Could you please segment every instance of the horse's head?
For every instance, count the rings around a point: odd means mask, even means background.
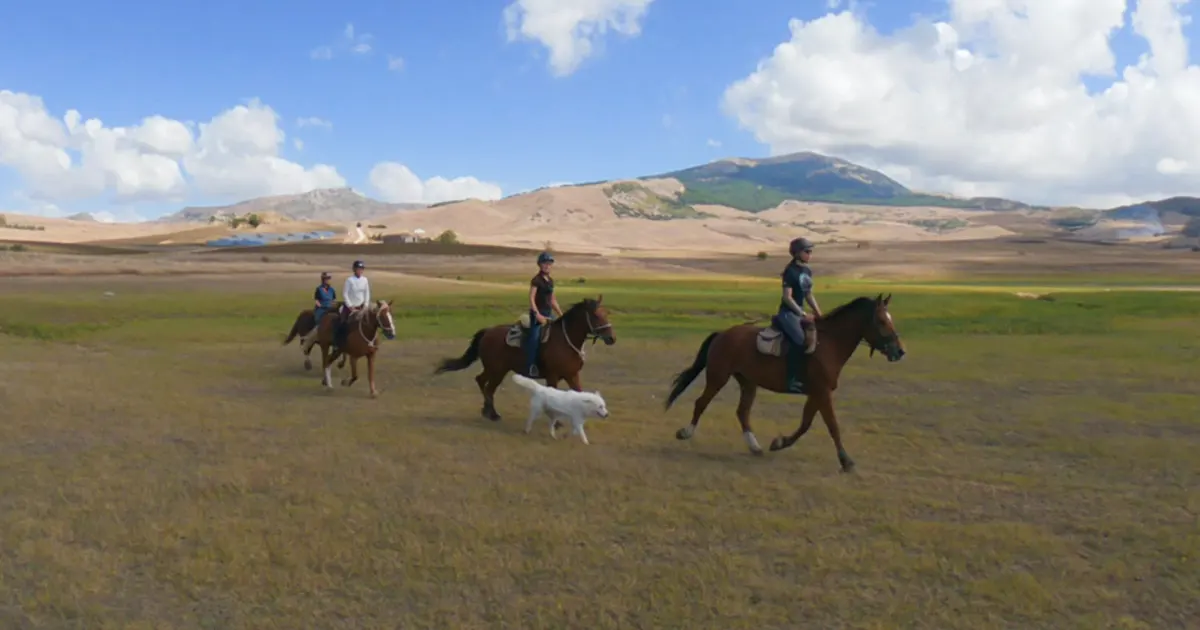
[[[891,294],[885,297],[880,293],[874,301],[874,310],[871,322],[864,337],[871,349],[870,356],[878,351],[886,356],[889,362],[899,361],[906,353],[904,346],[895,327],[893,318],[888,310]]]
[[[378,300],[372,309],[374,315],[378,325],[387,339],[391,340],[395,338],[396,332],[394,321],[391,310],[392,300]]]
[[[616,340],[613,328],[608,318],[608,311],[602,304],[603,297],[602,294],[595,300],[587,298],[581,303],[583,307],[589,329],[589,336],[601,339],[609,346],[613,345]]]

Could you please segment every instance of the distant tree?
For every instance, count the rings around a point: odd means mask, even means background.
[[[247,215],[245,220],[247,224],[253,228],[257,228],[261,225],[262,221],[258,214],[251,214]]]
[[[5,215],[1,214],[0,215],[0,226],[6,226],[7,224],[7,220]]]
[[[457,244],[460,242],[458,236],[453,230],[445,230],[436,237],[435,241],[442,244]]]

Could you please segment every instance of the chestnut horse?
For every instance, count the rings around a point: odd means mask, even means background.
[[[314,309],[301,310],[297,317],[292,328],[283,341],[282,345],[286,346],[295,338],[299,336],[303,341],[316,327]],[[310,358],[311,344],[306,350],[302,342],[300,348],[305,357],[304,366],[306,370],[312,370],[312,362]],[[338,365],[339,370],[345,366],[346,356],[342,355],[341,361]],[[325,316],[336,314],[336,306],[326,311]]]
[[[336,353],[331,355],[329,350],[332,344],[338,317],[324,317],[320,323],[316,333],[307,337],[302,344],[302,349],[307,353],[315,342],[321,346],[323,374],[322,385],[332,389],[332,364],[341,354],[350,357],[351,376],[342,380],[342,385],[348,387],[358,380],[357,365],[358,359],[365,356],[367,360],[368,376],[371,398],[378,395],[374,377],[374,363],[381,331],[387,339],[394,339],[396,331],[391,311],[391,301],[381,300],[351,316],[347,324],[349,328],[343,346],[338,348]]]
[[[906,353],[887,307],[892,296],[883,297],[881,293],[877,298],[859,297],[837,308],[816,322],[820,340],[815,352],[807,357],[802,375],[806,398],[800,427],[790,436],[779,435],[771,443],[770,450],[775,451],[790,447],[809,430],[818,410],[837,449],[838,459],[844,472],[853,471],[854,463],[843,447],[834,409],[833,397],[841,371],[859,345],[865,340],[871,349],[871,357],[877,350],[885,355],[889,362],[899,361]],[[691,424],[676,431],[676,439],[685,440],[693,437],[700,418],[711,401],[732,377],[738,381],[741,393],[736,413],[749,449],[754,456],[763,454],[750,425],[750,411],[759,387],[778,393],[787,393],[785,357],[767,356],[757,349],[756,337],[762,329],[750,322],[710,334],[703,342],[692,365],[676,376],[665,406],[668,410],[673,403],[701,373],[706,370],[706,387],[695,403]]]
[[[600,295],[596,300],[588,298],[577,303],[567,310],[560,319],[550,324],[549,339],[541,345],[539,361],[541,378],[551,387],[556,387],[559,381],[565,380],[572,390],[581,391],[580,373],[585,361],[584,343],[600,339],[610,346],[615,343],[615,337]],[[481,414],[486,419],[498,422],[501,418],[494,407],[494,393],[509,371],[524,373],[526,358],[524,349],[510,346],[506,340],[511,323],[478,330],[473,337],[468,348],[461,357],[442,360],[434,374],[463,370],[478,360],[482,361],[483,371],[475,378],[484,400]]]

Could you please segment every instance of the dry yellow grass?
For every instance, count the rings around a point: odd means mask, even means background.
[[[742,309],[770,309],[757,283],[613,281],[589,275],[587,285],[562,287],[566,297],[603,291],[615,310],[618,345],[593,349],[583,379],[607,398],[614,417],[588,425],[592,446],[520,432],[526,401],[509,385],[497,397],[502,423],[483,422],[471,374],[430,375],[435,359],[461,353],[473,328],[514,317],[522,299],[476,283],[377,275],[376,294],[397,299],[401,338],[385,345],[379,367],[380,399],[370,400],[361,386],[324,393],[295,350],[277,343],[310,291],[308,275],[63,279],[44,292],[22,279],[2,279],[0,390],[0,628],[73,628],[1185,628],[1200,616],[1197,384],[1185,370],[1198,345],[1190,295],[1104,295],[1027,301],[1010,295],[903,291],[893,307],[911,354],[898,366],[854,358],[838,393],[843,433],[860,472],[840,475],[831,443],[819,425],[792,450],[755,459],[746,454],[733,415],[734,387],[709,409],[694,441],[680,444],[671,436],[687,419],[694,389],[667,415],[660,408],[671,374],[690,362],[703,331],[741,320]],[[760,438],[794,429],[800,409],[793,398],[762,394],[754,413]],[[827,307],[858,290],[834,286],[824,294]],[[451,278],[473,270],[442,269]]]

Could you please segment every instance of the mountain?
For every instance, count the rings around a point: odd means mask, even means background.
[[[85,212],[80,212],[66,217],[68,220],[86,222],[98,222],[95,216],[89,213]]]
[[[838,158],[804,152],[763,159],[730,158],[695,167],[648,177],[642,179],[675,179],[686,188],[678,201],[687,204],[715,204],[750,212],[759,212],[773,208],[787,200],[891,206],[924,206],[986,210],[1029,210],[1035,207],[1020,202],[990,197],[961,198],[915,192],[881,173]]]
[[[425,204],[385,203],[365,196],[349,188],[315,190],[301,194],[261,197],[225,206],[187,207],[173,214],[160,218],[157,222],[189,222],[208,223],[211,219],[254,214],[264,217],[267,222],[285,221],[344,224],[370,220],[400,211],[426,207]]]

